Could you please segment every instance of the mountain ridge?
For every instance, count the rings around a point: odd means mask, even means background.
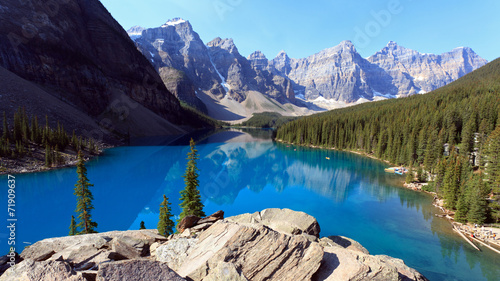
[[[135,39],[137,48],[156,65],[156,59],[148,57],[151,48],[156,49],[160,47],[156,41],[159,37],[147,39],[148,31],[175,27],[178,37],[174,33],[163,39],[162,45],[169,44],[182,37],[189,38],[182,42],[177,40],[177,49],[164,50],[171,57],[181,55],[183,61],[197,61],[194,65],[181,64],[164,61],[167,66],[186,72],[193,85],[194,94],[188,94],[170,89],[179,98],[199,108],[204,107],[192,103],[195,96],[209,95],[212,102],[219,104],[228,96],[239,103],[246,100],[249,92],[256,91],[282,105],[288,104],[294,108],[284,115],[294,115],[309,114],[319,110],[338,108],[364,102],[426,93],[443,86],[474,70],[487,63],[470,48],[460,47],[439,55],[425,54],[399,45],[392,41],[370,57],[364,58],[359,54],[351,41],[345,40],[334,46],[320,51],[307,57],[298,59],[289,57],[285,51],[280,51],[276,57],[269,59],[260,51],[256,51],[245,57],[240,54],[234,41],[230,38],[223,39],[218,37],[205,44],[187,20],[177,18],[168,22],[175,23],[145,30],[140,38]],[[185,51],[192,48],[193,43],[207,46],[206,50],[200,47],[198,53]],[[239,115],[246,115],[236,108],[225,106],[228,110]],[[130,29],[128,33],[132,36],[134,29]],[[158,70],[162,66],[154,65]],[[207,103],[205,97],[202,103]]]

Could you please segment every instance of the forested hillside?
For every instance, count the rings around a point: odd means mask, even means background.
[[[263,128],[275,128],[280,126],[287,122],[291,121],[297,118],[292,116],[283,116],[279,113],[275,112],[263,112],[261,113],[254,113],[250,119],[246,121],[241,123],[242,126],[254,127]]]
[[[369,103],[305,117],[285,124],[277,130],[277,140],[303,145],[309,145],[350,150],[360,150],[396,164],[415,168],[422,166],[434,182],[433,188],[444,198],[449,209],[458,209],[457,218],[462,221],[483,222],[488,218],[498,222],[500,215],[498,203],[500,180],[499,162],[500,156],[500,58],[440,89],[424,95],[417,95],[405,98]],[[490,209],[484,208],[489,203]]]

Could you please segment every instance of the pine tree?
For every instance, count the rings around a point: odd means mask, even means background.
[[[192,138],[190,141],[190,151],[187,158],[189,160],[187,164],[186,170],[184,176],[185,185],[185,189],[180,192],[181,196],[181,205],[182,211],[180,215],[179,221],[185,217],[189,215],[194,215],[199,217],[203,217],[206,215],[203,211],[204,204],[201,201],[200,193],[198,189],[199,183],[196,162],[199,158],[195,147],[195,143]]]
[[[5,142],[11,138],[10,135],[9,129],[8,125],[5,110],[3,113],[3,131],[2,138]]]
[[[51,150],[48,144],[46,145],[45,154],[45,166],[47,167],[51,167],[52,163]]]
[[[446,208],[451,209],[455,209],[456,205],[457,193],[459,189],[459,173],[460,169],[457,169],[457,165],[459,164],[458,159],[455,162],[453,159],[449,159],[443,181],[443,190]]]
[[[139,227],[140,230],[145,229],[146,229],[144,221],[141,221],[140,224],[140,229]]]
[[[457,207],[456,205],[457,210],[455,214],[454,220],[458,222],[465,223],[467,222],[467,214],[469,210],[469,203],[467,198],[468,196],[468,188],[469,184],[465,184],[467,185],[464,185],[460,193],[459,198],[457,202]]]
[[[405,181],[407,182],[405,183],[410,183],[414,181],[414,175],[412,166],[411,165],[407,173]]]
[[[446,168],[446,163],[447,163],[445,159],[444,159],[440,161],[439,161],[437,165],[436,171],[435,184],[436,192],[440,193],[443,192],[443,184]]]
[[[30,133],[31,135],[29,124],[29,119],[24,108],[23,107],[22,114],[22,129],[23,141],[28,141],[30,138]]]
[[[168,202],[168,198],[164,194],[163,196],[163,201],[160,205],[160,210],[159,221],[157,227],[159,234],[164,236],[166,237],[174,233],[173,232],[173,231],[175,224],[172,220],[171,207],[170,208],[171,203]]]
[[[482,224],[486,221],[487,217],[487,207],[488,203],[485,197],[487,193],[487,189],[481,176],[474,175],[473,183],[471,192],[470,205],[469,211],[467,215],[467,218],[469,222],[478,224]]]
[[[472,151],[474,147],[474,134],[476,131],[476,121],[475,114],[473,114],[469,119],[463,128],[461,138],[462,136],[462,147],[461,152],[464,156],[468,157],[469,155]]]
[[[71,221],[69,229],[70,229],[69,234],[70,236],[77,235],[78,232],[77,229],[74,216],[72,215],[71,217]]]
[[[431,172],[433,171],[435,164],[436,159],[435,158],[435,144],[437,143],[438,139],[438,134],[437,130],[433,130],[428,141],[429,145],[426,148],[424,156],[424,166],[426,171]]]
[[[425,182],[427,178],[426,172],[424,171],[420,165],[419,165],[417,169],[417,178],[418,182]]]
[[[486,142],[485,147],[485,152],[483,153],[487,164],[485,169],[487,173],[489,182],[495,192],[500,192],[500,123],[495,130],[491,133]]]
[[[83,230],[78,233],[83,234],[96,233],[97,223],[92,221],[91,212],[94,208],[93,203],[92,205],[93,196],[89,188],[93,186],[89,181],[87,177],[87,170],[85,166],[83,154],[80,150],[78,156],[77,172],[78,176],[78,180],[76,184],[75,183],[74,193],[77,197],[77,207],[75,211],[78,215],[79,221],[77,227]]]
[[[16,112],[15,111],[14,118],[14,129],[13,127],[14,140],[15,142],[23,140],[22,139],[22,119],[21,110],[20,106]]]

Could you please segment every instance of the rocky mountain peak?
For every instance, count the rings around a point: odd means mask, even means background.
[[[130,36],[135,36],[133,35],[140,36],[141,36],[143,31],[144,29],[145,31],[145,28],[137,25],[132,27],[128,30],[127,29],[127,34]]]
[[[142,32],[146,29],[145,28],[137,25],[132,27],[128,30],[127,29],[127,33],[131,39],[135,41],[136,40],[142,36]]]
[[[247,59],[250,61],[251,65],[254,69],[261,70],[262,70],[266,69],[268,65],[268,61],[264,54],[260,51],[255,51],[255,52],[249,55]]]
[[[348,55],[357,54],[356,48],[352,42],[348,40],[346,40],[341,42],[336,46],[323,50],[318,53],[314,55],[309,57],[309,58],[316,57],[326,57],[342,55]]]
[[[450,51],[450,53],[454,53],[469,54],[477,56],[477,54],[469,47],[457,47]]]
[[[398,89],[398,96],[405,96],[418,93],[425,93],[434,90],[447,84],[476,69],[488,62],[478,56],[469,48],[460,47],[440,55],[430,54],[425,54],[398,45],[391,40],[384,48],[367,59],[371,63],[377,65],[390,75],[391,83],[395,85]]]
[[[280,58],[289,58],[287,54],[284,50],[281,50],[277,55],[275,58],[277,59]]]
[[[369,58],[370,61],[374,58],[382,56],[383,57],[387,56],[392,57],[392,58],[397,60],[400,58],[404,58],[420,56],[425,55],[423,54],[422,54],[417,51],[409,49],[399,45],[395,42],[393,41],[389,41],[389,42],[386,46],[376,53]]]
[[[267,59],[266,56],[260,51],[258,50],[249,55],[247,59],[249,60],[262,59]]]
[[[167,21],[164,25],[160,26],[163,28],[166,28],[170,26],[175,26],[181,24],[186,23],[190,25],[191,24],[187,21],[183,19],[178,17],[178,18],[171,19]]]
[[[339,48],[342,48],[342,51],[357,52],[355,47],[353,43],[349,40],[347,40],[340,42],[341,43],[337,46],[335,47]]]
[[[352,41],[348,40],[345,40],[339,43],[341,44],[338,45],[349,47],[354,47],[354,43],[353,45]]]
[[[386,44],[386,48],[392,49],[396,49],[400,47],[397,43],[393,41],[389,41],[387,45]]]
[[[234,43],[233,39],[230,38],[222,39],[219,36],[208,43],[207,44],[208,47],[213,48],[219,48],[225,50],[234,55],[239,55],[238,49],[237,49],[235,44]]]

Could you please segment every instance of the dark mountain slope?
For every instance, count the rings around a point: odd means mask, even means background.
[[[158,74],[148,61],[137,49],[127,34],[98,0],[70,0],[48,1],[48,3],[11,0],[6,0],[1,3],[0,14],[0,65],[22,78],[35,83],[45,90],[70,106],[87,114],[99,125],[119,134],[144,135],[184,132],[178,125],[188,125],[188,121],[196,124],[198,120],[186,120],[182,118],[183,112],[178,100],[167,90]],[[41,101],[27,100],[15,106],[22,106],[28,103]],[[200,120],[199,126],[205,125]]]

